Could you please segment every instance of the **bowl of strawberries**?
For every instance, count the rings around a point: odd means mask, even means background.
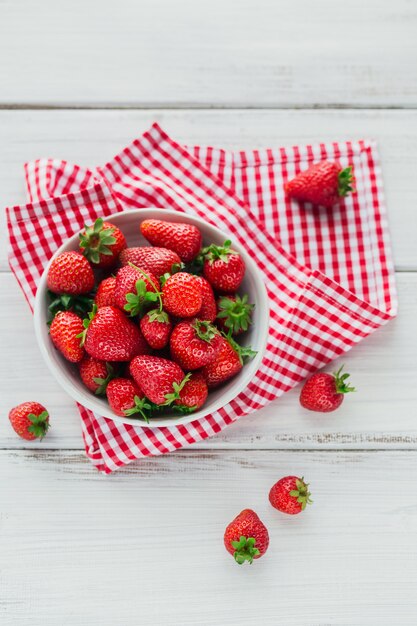
[[[104,220],[99,219],[68,239],[53,256],[41,277],[36,296],[34,322],[39,347],[52,373],[67,393],[84,406],[102,416],[130,424],[147,423],[152,426],[174,425],[189,422],[214,412],[233,400],[251,381],[262,361],[268,337],[269,319],[268,297],[261,275],[254,261],[237,241],[231,242],[228,234],[196,217],[165,209],[147,208],[118,213]]]

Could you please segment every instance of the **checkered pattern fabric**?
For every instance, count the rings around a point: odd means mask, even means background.
[[[339,356],[395,316],[397,304],[379,161],[375,143],[363,141],[231,153],[220,149],[182,146],[171,139],[157,124],[103,167],[89,170],[61,161],[44,159],[25,165],[30,204],[7,208],[10,243],[10,265],[28,301],[32,307],[38,280],[47,261],[66,238],[81,229],[86,222],[131,208],[158,206],[196,215],[227,232],[244,246],[256,261],[268,290],[271,311],[268,346],[261,367],[247,388],[229,404],[212,415],[183,426],[157,428],[118,424],[79,406],[87,455],[99,470],[108,473],[139,457],[166,453],[214,435],[238,418],[262,407],[276,399],[312,372]],[[331,210],[290,202],[284,192],[284,182],[313,163],[324,159],[337,160],[344,166],[353,165],[357,192]]]

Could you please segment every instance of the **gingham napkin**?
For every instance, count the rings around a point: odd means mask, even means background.
[[[158,206],[196,215],[221,228],[242,244],[257,262],[268,290],[271,310],[268,347],[260,369],[246,389],[229,404],[210,416],[182,426],[157,428],[118,424],[79,406],[86,453],[98,470],[108,473],[139,457],[166,453],[212,436],[240,417],[264,406],[290,389],[308,374],[339,356],[396,315],[397,303],[379,161],[375,143],[368,141],[321,144],[312,146],[233,152],[218,149],[180,146],[156,124],[103,167],[87,170],[60,160],[42,159],[25,165],[26,180],[30,204],[7,208],[10,243],[10,265],[29,303],[32,307],[37,283],[47,261],[64,240],[82,228],[84,223],[130,208]],[[357,192],[332,210],[291,203],[284,195],[284,183],[312,163],[323,159],[339,160],[343,167],[353,165]]]

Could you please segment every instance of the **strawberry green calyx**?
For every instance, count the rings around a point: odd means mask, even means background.
[[[84,330],[80,334],[76,335],[76,337],[81,339],[80,344],[81,347],[84,346],[85,341],[86,337],[87,331],[91,322],[95,316],[97,312],[98,308],[94,303],[92,310],[88,313],[88,317],[83,319],[83,324]]]
[[[257,351],[252,350],[250,346],[243,346],[237,343],[231,336],[231,332],[229,329],[229,333],[221,333],[224,337],[239,356],[240,361],[242,365],[254,357],[257,353]]]
[[[156,302],[158,299],[158,293],[148,291],[144,280],[140,279],[135,284],[136,294],[130,293],[126,294],[126,303],[124,306],[124,310],[129,313],[133,317],[142,314],[145,304],[149,302]]]
[[[344,394],[351,392],[355,392],[357,390],[349,384],[347,381],[351,374],[347,373],[341,374],[344,366],[343,364],[338,371],[334,373],[335,384],[337,393]]]
[[[236,562],[241,566],[246,560],[252,565],[254,557],[259,555],[260,551],[255,547],[256,543],[256,539],[252,537],[246,538],[245,536],[241,536],[239,541],[231,541],[231,544],[235,551],[233,555]]]
[[[341,197],[346,197],[349,193],[354,192],[352,166],[349,166],[339,172],[338,177],[338,195]]]
[[[96,377],[92,379],[98,386],[94,393],[97,395],[105,395],[108,383],[115,377],[115,371],[113,367],[108,363],[106,363],[107,376],[104,378]]]
[[[147,279],[154,289],[156,291],[152,292],[147,291],[146,287],[146,283],[143,281],[138,281],[136,284],[137,293],[139,296],[138,287],[138,282],[143,282],[145,286],[145,296],[144,294],[145,301],[152,302],[158,301],[159,305],[159,311],[162,311],[163,307],[162,299],[160,290],[159,285],[154,282],[149,275],[140,268],[133,264],[130,261],[128,265],[132,267],[143,275]],[[130,303],[128,297],[131,294],[127,294],[126,299],[128,304],[123,308],[127,311],[131,311],[125,307]],[[138,314],[130,312],[131,316]],[[143,292],[143,287],[140,287],[141,292]],[[143,311],[140,309],[140,313]]]
[[[127,417],[136,416],[140,416],[147,423],[149,423],[149,419],[153,414],[158,407],[146,398],[139,398],[138,396],[134,396],[134,400],[135,404],[134,407],[125,410],[124,413]]]
[[[304,476],[300,479],[296,479],[296,489],[289,492],[289,496],[296,498],[298,503],[301,504],[301,509],[304,510],[307,504],[312,504],[313,501],[310,499],[311,494],[308,490],[308,483],[304,483]]]
[[[242,331],[246,331],[252,322],[251,316],[255,305],[248,302],[248,295],[246,294],[241,297],[237,294],[233,299],[227,296],[221,297],[219,301],[219,311],[217,317],[224,321],[225,327],[235,333]]]
[[[113,254],[109,246],[115,244],[117,240],[113,235],[114,231],[114,228],[103,228],[103,218],[98,218],[92,226],[85,225],[85,232],[79,234],[80,241],[80,245],[83,254],[91,263],[98,264],[100,261],[100,255],[110,256]]]
[[[212,340],[215,336],[219,334],[217,328],[213,326],[210,322],[206,321],[198,320],[198,319],[193,322],[192,326],[196,332],[197,336],[202,340],[210,344]]]
[[[185,415],[193,413],[197,409],[197,405],[191,406],[191,407],[183,405],[179,405],[175,404],[172,407],[172,408]]]
[[[41,440],[42,440],[48,431],[50,426],[48,418],[49,418],[49,414],[46,410],[39,414],[41,415],[29,414],[28,418],[32,424],[26,429],[31,433]]]
[[[150,322],[157,322],[169,324],[169,318],[167,313],[158,309],[153,309],[147,313],[149,321]]]
[[[185,385],[190,379],[192,373],[187,373],[183,379],[180,384],[173,382],[172,386],[173,388],[173,392],[165,395],[166,402],[160,406],[168,406],[172,404],[176,400],[179,398],[181,392]]]
[[[54,316],[61,311],[71,311],[81,316],[86,315],[91,309],[94,303],[94,298],[93,294],[81,295],[76,296],[68,294],[64,294],[58,295],[48,290],[47,294],[50,300],[48,307],[49,312]]]
[[[231,240],[226,240],[222,246],[217,246],[214,244],[204,248],[200,253],[203,259],[209,261],[210,264],[217,260],[220,260],[227,263],[229,255],[236,253],[231,249]]]

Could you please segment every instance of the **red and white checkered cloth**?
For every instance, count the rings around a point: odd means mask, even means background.
[[[263,407],[294,386],[308,374],[339,356],[396,315],[397,303],[379,161],[375,143],[368,141],[322,144],[309,146],[236,152],[201,147],[187,148],[173,141],[157,124],[107,164],[92,171],[58,160],[42,159],[25,165],[30,204],[7,209],[10,244],[10,265],[29,303],[33,305],[37,284],[47,261],[65,239],[81,229],[85,223],[130,208],[158,206],[196,215],[228,232],[245,247],[257,262],[269,292],[271,314],[268,347],[260,369],[247,388],[229,404],[210,416],[182,426],[157,428],[118,424],[79,406],[87,455],[98,470],[108,473],[139,457],[166,453],[214,435],[241,416]],[[289,202],[284,193],[284,183],[312,163],[323,159],[338,160],[344,166],[353,165],[357,192],[332,210]]]

